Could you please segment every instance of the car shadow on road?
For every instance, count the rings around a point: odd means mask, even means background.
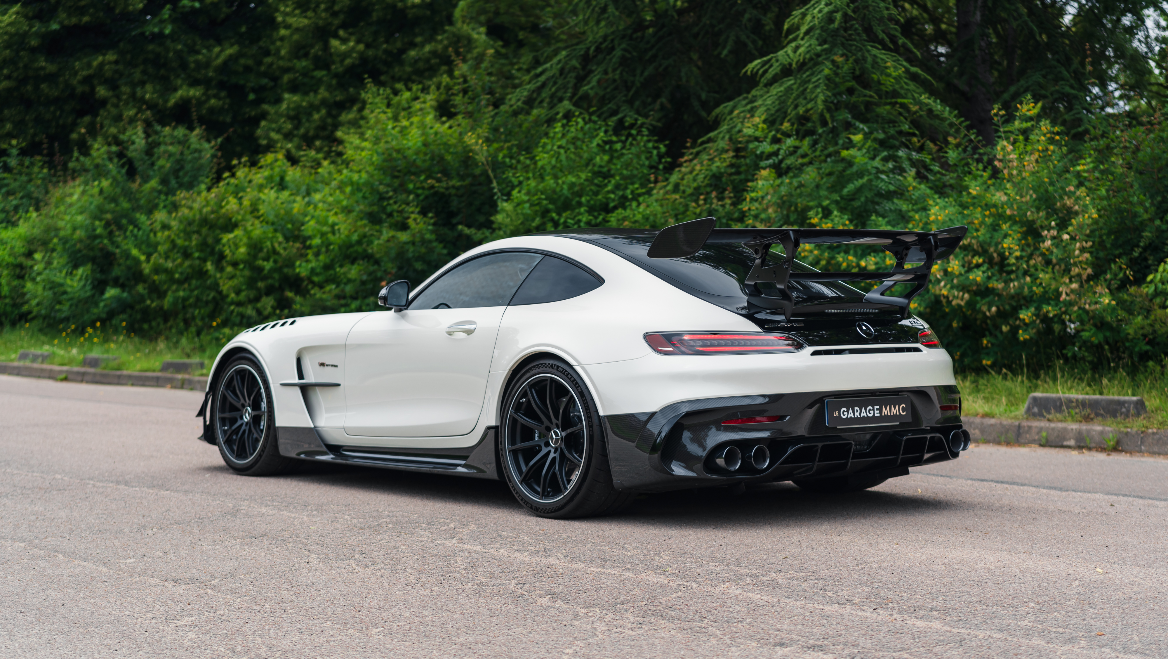
[[[416,498],[433,502],[486,506],[494,508],[515,508],[522,512],[505,483],[493,480],[352,465],[305,462],[293,473],[273,477],[311,482],[326,486]]]
[[[952,513],[956,504],[931,497],[877,489],[845,494],[818,494],[802,491],[790,482],[756,484],[739,494],[725,488],[693,489],[638,496],[628,509],[612,516],[577,522],[592,522],[681,525],[749,525],[784,523],[818,523],[889,515],[909,517]],[[357,466],[305,463],[297,473],[276,477],[313,482],[322,485],[452,504],[481,507],[526,514],[505,483],[498,481]]]
[[[931,497],[909,495],[880,489],[838,494],[820,494],[803,491],[790,482],[758,484],[737,495],[725,488],[690,490],[641,496],[622,514],[614,519],[646,524],[721,526],[736,526],[783,523],[792,524],[835,522],[889,516],[908,518],[953,513],[955,503]]]

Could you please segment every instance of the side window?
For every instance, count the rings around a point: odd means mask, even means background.
[[[513,306],[554,302],[576,297],[600,287],[602,282],[581,268],[559,258],[547,257],[542,260],[522,284],[509,304]]]
[[[512,252],[489,255],[473,259],[454,268],[429,285],[410,304],[408,309],[465,308],[506,306],[522,282],[543,257],[537,254]]]

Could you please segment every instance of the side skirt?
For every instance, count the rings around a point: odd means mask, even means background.
[[[470,449],[391,449],[327,445],[313,428],[289,427],[277,427],[278,448],[281,455],[298,459],[369,466],[391,469],[439,473],[495,480],[499,480],[496,455],[497,427],[486,428],[478,443]]]

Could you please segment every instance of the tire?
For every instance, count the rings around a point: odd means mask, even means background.
[[[217,379],[213,391],[211,416],[215,442],[226,465],[237,473],[252,476],[262,476],[282,473],[292,465],[292,460],[279,454],[276,437],[275,419],[270,385],[262,367],[251,356],[239,356],[230,361]]]
[[[885,482],[889,478],[883,478],[855,481],[851,483],[848,477],[834,477],[828,478],[803,480],[795,478],[792,482],[803,490],[820,494],[825,494],[857,492],[875,487]]]
[[[613,486],[600,419],[589,393],[573,369],[558,360],[548,359],[531,364],[514,378],[503,399],[498,450],[504,477],[517,500],[532,513],[545,518],[564,519],[613,514],[632,501],[633,494],[619,492]]]

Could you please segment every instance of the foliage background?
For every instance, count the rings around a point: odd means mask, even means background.
[[[372,309],[381,283],[399,277],[419,281],[467,248],[497,237],[586,226],[650,227],[712,215],[724,226],[971,227],[962,250],[936,267],[931,290],[916,300],[915,311],[934,325],[962,368],[1166,363],[1167,172],[1165,7],[1145,0],[1099,2],[820,0],[727,3],[710,0],[415,0],[58,2],[0,4],[0,324],[70,337],[97,324],[190,341],[221,340],[241,327],[284,316]],[[886,259],[872,252],[806,250],[801,256],[816,266],[887,267]]]

